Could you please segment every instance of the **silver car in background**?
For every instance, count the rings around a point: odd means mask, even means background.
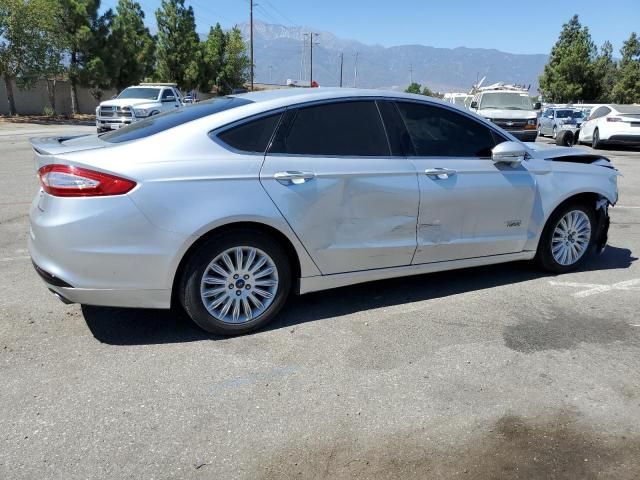
[[[617,172],[606,158],[572,149],[523,144],[497,126],[468,111],[424,96],[378,91],[342,89],[292,89],[224,97],[187,106],[103,135],[31,140],[42,186],[31,207],[29,248],[35,267],[51,291],[67,302],[121,307],[168,308],[176,301],[200,327],[218,334],[243,334],[272,321],[292,291],[299,294],[374,280],[534,258],[544,269],[563,273],[579,266],[591,251],[605,248],[608,225],[608,206],[617,203]]]

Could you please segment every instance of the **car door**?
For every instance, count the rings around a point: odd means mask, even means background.
[[[170,88],[165,88],[162,93],[161,98],[161,108],[163,112],[165,111],[172,110],[180,106],[179,100],[176,96],[174,91]]]
[[[410,158],[417,167],[420,190],[420,204],[418,222],[418,247],[413,263],[418,264],[512,253],[522,251],[528,238],[528,229],[536,193],[536,183],[525,162],[515,167],[503,164],[495,164],[491,159],[491,148],[507,139],[483,123],[469,116],[440,105],[400,101],[397,105],[413,147]]]
[[[392,156],[376,102],[372,100],[342,100],[290,108],[285,113],[266,155],[260,177],[262,185],[316,263],[322,273],[327,274],[410,265],[416,248],[416,228],[418,212],[419,190],[414,165],[404,157]]]
[[[539,120],[540,128],[541,133],[544,135],[548,134],[548,130],[549,118],[548,118],[550,111],[550,109],[546,109],[541,116]]]
[[[603,106],[596,109],[583,124],[581,128],[580,137],[581,140],[590,141],[592,140],[594,131],[600,118],[602,118],[610,112],[610,108]]]

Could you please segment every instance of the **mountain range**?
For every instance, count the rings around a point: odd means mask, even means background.
[[[322,86],[338,86],[340,82],[340,58],[343,54],[343,85],[371,88],[404,89],[412,80],[439,92],[456,91],[468,91],[479,78],[486,77],[485,84],[499,82],[531,85],[531,93],[537,93],[538,79],[548,59],[545,54],[512,54],[493,49],[465,48],[439,48],[422,45],[404,45],[388,47],[377,45],[368,45],[354,40],[342,39],[329,32],[316,32],[320,34],[314,37],[313,60],[313,78]],[[310,55],[308,27],[285,26],[255,21],[254,26],[255,82],[284,84],[288,79],[309,83],[309,61]],[[249,36],[249,27],[247,23],[239,25],[247,41]]]

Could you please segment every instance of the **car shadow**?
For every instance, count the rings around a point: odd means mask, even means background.
[[[478,291],[508,284],[515,284],[539,278],[554,276],[540,271],[528,262],[511,263],[399,278],[362,284],[299,296],[292,295],[277,319],[262,331],[288,328],[308,322],[346,315],[361,311],[433,299],[473,291]],[[94,337],[101,342],[113,345],[134,345],[176,343],[225,339],[203,331],[194,325],[181,309],[160,310],[83,306],[82,310],[85,320]],[[629,268],[636,259],[629,249],[609,246],[603,254],[591,259],[579,270],[584,272]]]

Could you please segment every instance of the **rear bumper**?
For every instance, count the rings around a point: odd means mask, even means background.
[[[606,139],[600,139],[608,143],[614,144],[629,145],[640,145],[640,131],[637,135],[625,134],[620,134],[612,135]]]
[[[29,252],[37,271],[49,289],[69,302],[93,305],[146,308],[169,308],[171,303],[171,292],[177,260],[189,237],[156,228],[141,213],[127,196],[96,198],[61,198],[41,194],[31,207],[30,218]]]

